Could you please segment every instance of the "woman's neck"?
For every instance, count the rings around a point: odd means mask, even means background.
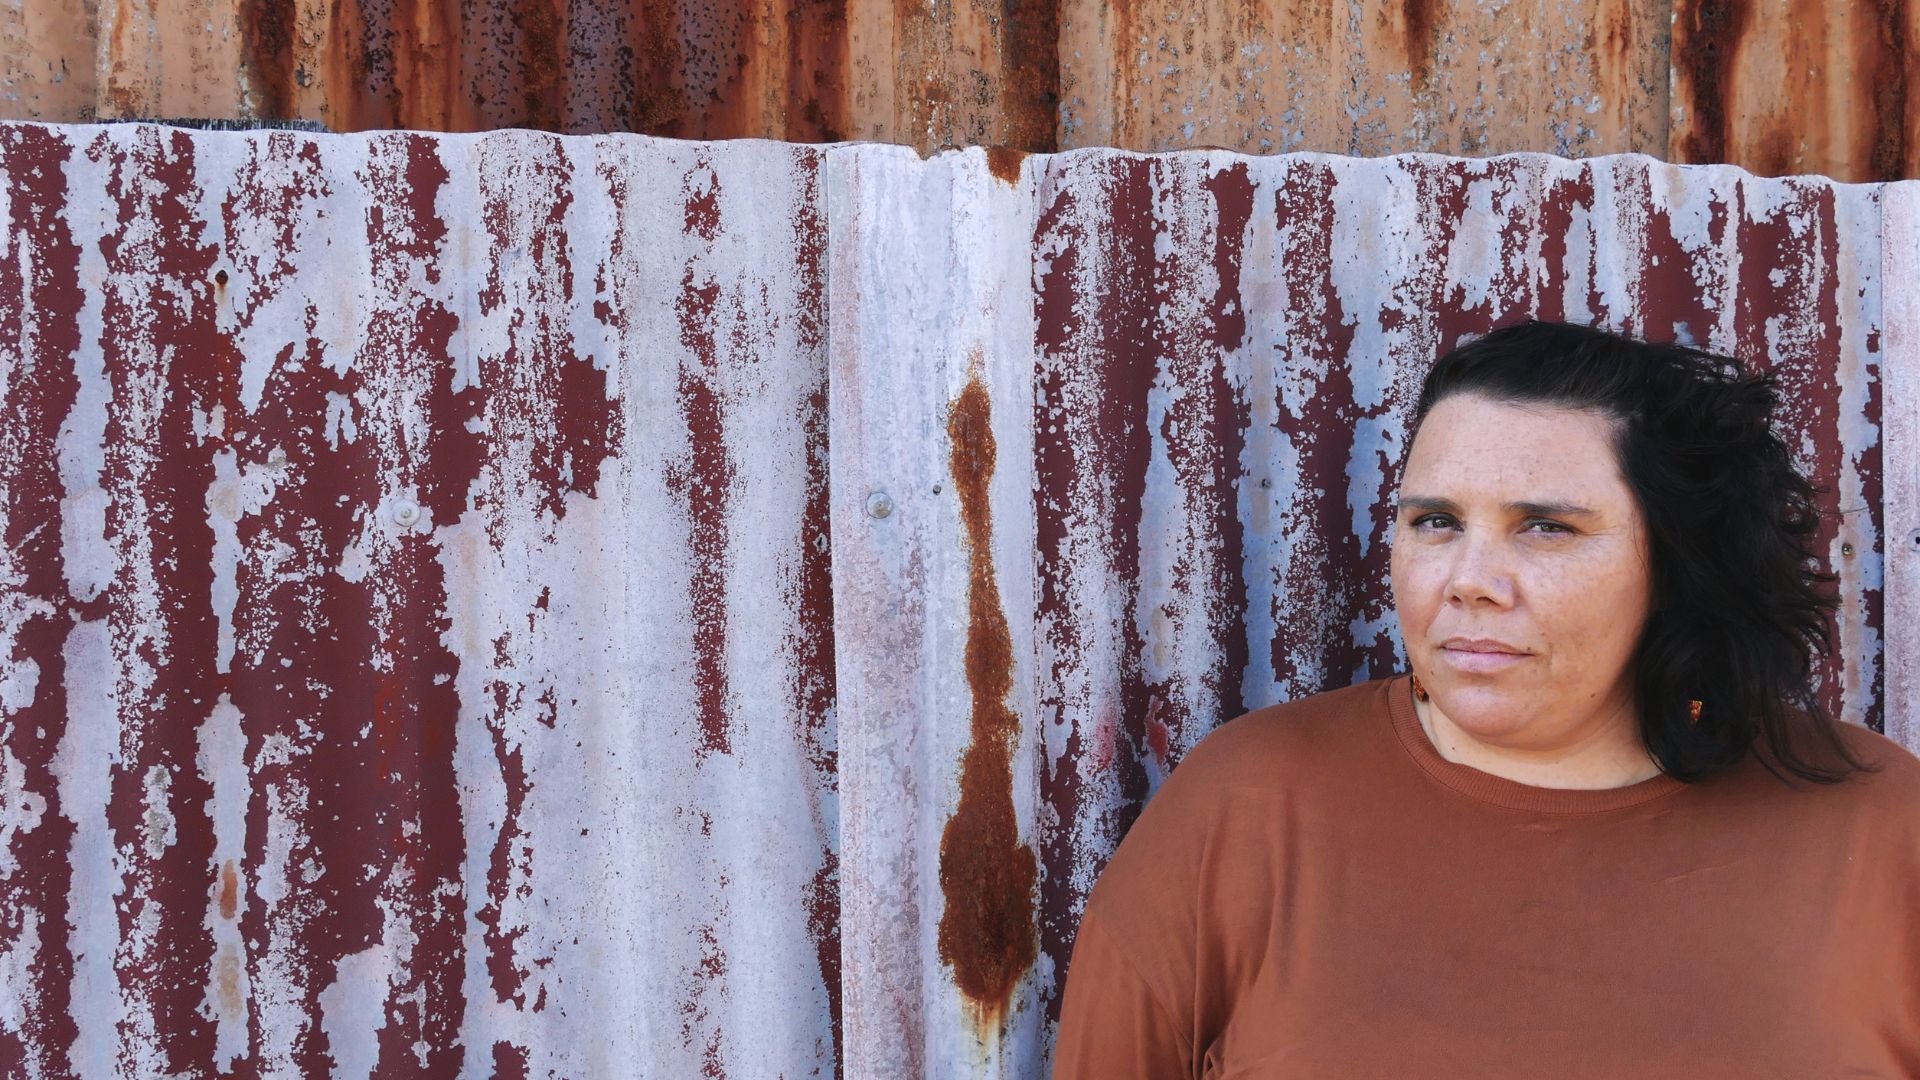
[[[1659,774],[1660,770],[1641,743],[1636,726],[1615,718],[1593,725],[1590,732],[1550,750],[1508,748],[1476,738],[1447,717],[1432,700],[1415,700],[1416,714],[1431,743],[1442,758],[1502,778],[1536,787],[1587,790],[1609,789],[1633,785]]]

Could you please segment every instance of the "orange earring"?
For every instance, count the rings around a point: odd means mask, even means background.
[[[1417,699],[1424,702],[1430,700],[1430,696],[1428,692],[1422,685],[1416,675],[1410,673],[1411,687],[1413,693]]]
[[[1690,723],[1697,724],[1699,721],[1703,706],[1703,701],[1695,699],[1689,701],[1690,711]]]

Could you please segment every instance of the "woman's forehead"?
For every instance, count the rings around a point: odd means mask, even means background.
[[[1603,492],[1627,496],[1614,447],[1615,420],[1598,411],[1548,405],[1507,403],[1468,393],[1442,399],[1425,416],[1410,452],[1401,485],[1402,497],[1454,499],[1484,495],[1503,502],[1569,502],[1582,505]]]

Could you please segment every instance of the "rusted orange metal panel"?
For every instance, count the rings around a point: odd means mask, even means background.
[[[317,119],[336,131],[391,127],[459,131],[520,127],[578,133],[629,131],[688,138],[762,137],[806,142],[862,139],[908,143],[925,148],[984,142],[1047,150],[1053,143],[1055,42],[1051,2],[987,7],[869,0],[724,0],[706,5],[644,0],[606,5],[570,0],[499,0],[465,6],[430,0],[240,0],[250,87],[245,107],[261,117]]]
[[[0,18],[0,118],[54,120],[161,117],[315,121],[337,131],[395,128],[446,131],[523,127],[570,133],[629,131],[696,139],[759,137],[808,142],[874,140],[915,146],[1002,145],[1030,152],[1106,145],[1147,151],[1216,146],[1257,154],[1304,150],[1372,156],[1412,150],[1478,156],[1529,149],[1578,157],[1632,151],[1689,162],[1737,163],[1761,175],[1809,172],[1865,182],[1920,174],[1920,0],[1828,4],[1815,0],[1354,0],[1197,2],[1193,0],[713,0],[469,0],[87,0],[10,6]]]
[[[97,85],[96,111],[99,118],[195,117],[223,118],[246,114],[247,87],[241,64],[243,37],[235,0],[97,0],[95,54]]]
[[[1827,0],[1674,0],[1672,122],[1669,156],[1679,162],[1736,162],[1762,175],[1817,173],[1848,181],[1873,182],[1920,176],[1920,2],[1901,0],[1832,3]]]
[[[1002,0],[994,4],[959,3],[952,0],[893,0],[891,13],[898,56],[891,123],[897,135],[889,140],[928,149],[948,146],[1005,144],[1023,150],[1049,150],[1055,146],[1055,97],[1058,81],[1057,0]]]
[[[1062,146],[1114,145],[1153,150],[1212,145],[1254,153],[1306,150],[1371,155],[1416,151],[1480,155],[1531,149],[1581,157],[1626,150],[1662,154],[1666,145],[1667,5],[1623,0],[1521,0],[1496,4],[1419,0],[1361,0],[1353,5],[1262,0],[1215,6],[1183,0],[1068,0],[1062,15]]]
[[[58,3],[13,3],[0,5],[0,117],[57,122],[91,121],[96,114],[96,10],[100,0],[70,0]]]

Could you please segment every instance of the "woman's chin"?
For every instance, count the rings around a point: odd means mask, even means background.
[[[1533,706],[1531,696],[1486,686],[1468,686],[1447,689],[1441,708],[1448,721],[1461,730],[1478,738],[1494,742],[1521,732],[1540,717],[1540,709]],[[1442,701],[1441,694],[1435,694],[1434,701]]]

